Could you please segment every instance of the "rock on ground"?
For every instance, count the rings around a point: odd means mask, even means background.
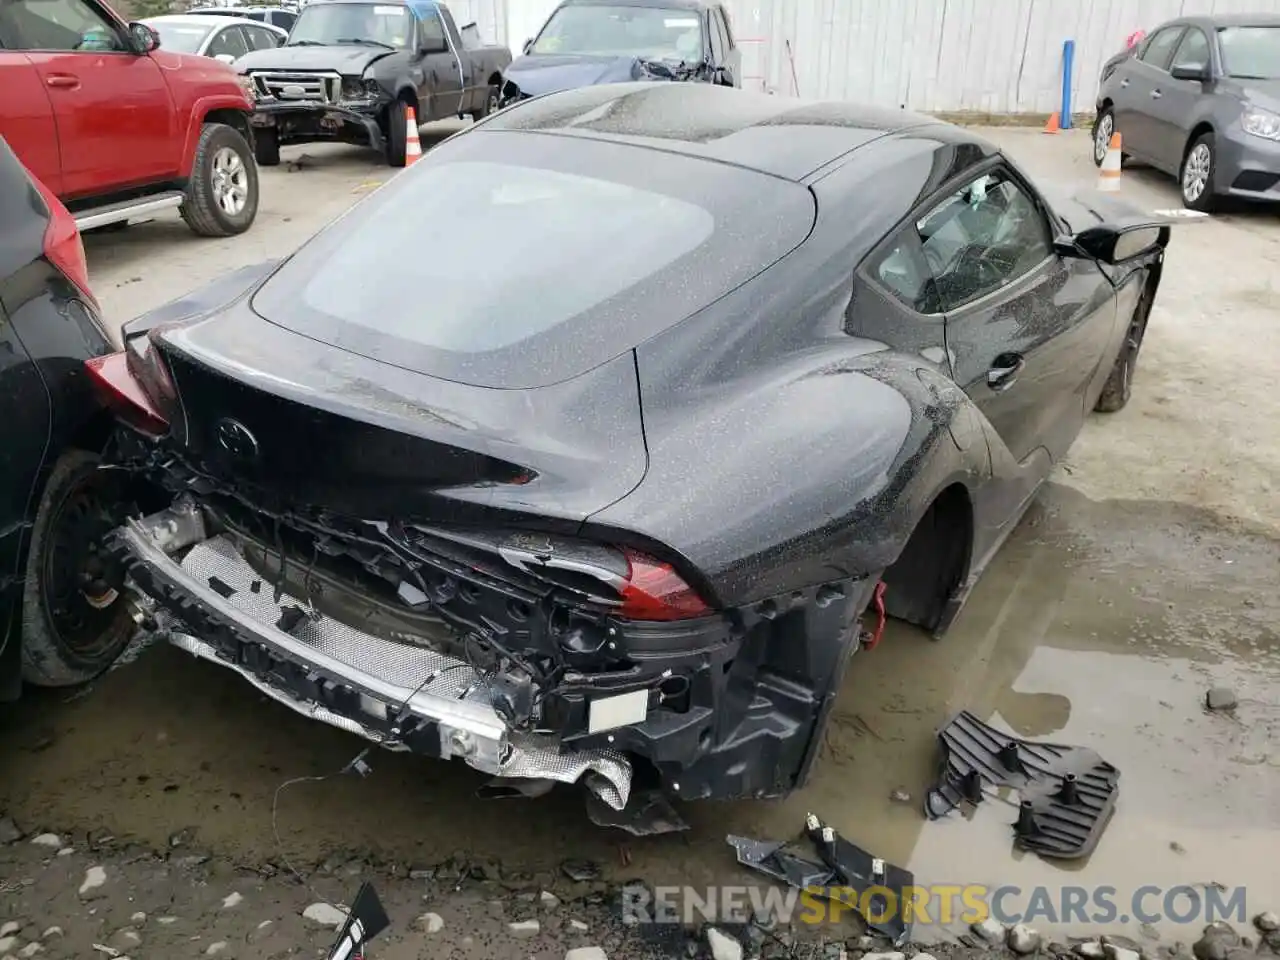
[[[604,950],[597,946],[573,948],[565,953],[565,960],[609,960]]]
[[[347,912],[331,904],[323,902],[317,902],[309,905],[302,912],[303,917],[315,923],[328,927],[337,927],[342,925],[347,917]]]
[[[712,956],[713,960],[743,960],[744,952],[742,945],[737,939],[715,927],[709,927],[706,932],[707,944]]]
[[[988,918],[980,923],[972,924],[970,928],[973,933],[986,942],[994,945],[1004,942],[1006,935],[1005,927],[993,918]]]
[[[1007,931],[1007,944],[1010,950],[1019,955],[1025,955],[1033,953],[1041,946],[1041,935],[1035,930],[1024,924],[1016,924]]]

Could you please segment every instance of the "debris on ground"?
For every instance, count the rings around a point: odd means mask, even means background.
[[[943,757],[943,774],[925,798],[925,813],[932,820],[945,815],[963,803],[975,805],[984,801],[986,790],[999,787],[1016,788],[1020,796],[1017,820],[1013,823],[1016,846],[1052,858],[1079,858],[1093,851],[1115,807],[1120,771],[1088,748],[1019,739],[988,726],[969,711],[962,711],[937,734]]]
[[[1230,687],[1214,687],[1206,693],[1206,707],[1213,712],[1232,711],[1238,706],[1238,699],[1236,693]]]
[[[844,904],[855,910],[861,908],[864,890],[874,887],[890,890],[898,903],[906,902],[915,880],[911,872],[890,864],[846,840],[812,814],[806,816],[805,833],[820,857],[815,861],[787,851],[787,841],[771,842],[731,835],[726,840],[735,850],[739,863],[787,884]],[[895,946],[905,942],[910,935],[910,925],[903,917],[903,911],[887,909],[882,896],[872,896],[863,918],[869,927],[887,936]]]
[[[743,960],[744,952],[742,944],[734,937],[714,926],[706,928],[707,945],[713,960]]]
[[[655,790],[633,791],[624,810],[615,810],[593,792],[587,791],[587,815],[596,826],[617,828],[637,836],[654,836],[687,830],[690,826],[676,811],[663,791]]]

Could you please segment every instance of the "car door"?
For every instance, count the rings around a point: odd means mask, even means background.
[[[3,15],[0,15],[0,94],[4,98],[2,135],[27,168],[57,195],[62,192],[61,160],[52,106],[40,75],[26,55],[6,49],[4,39]]]
[[[220,28],[213,33],[208,40],[203,55],[231,63],[251,50],[245,30],[246,28],[239,25],[229,25]]]
[[[1125,152],[1133,154],[1158,166],[1165,167],[1165,161],[1161,158],[1159,126],[1152,115],[1164,93],[1161,87],[1167,87],[1169,79],[1168,69],[1174,52],[1186,28],[1184,24],[1174,24],[1159,29],[1145,43],[1141,52],[1131,63],[1126,79],[1130,80],[1125,112],[1117,111],[1116,128],[1122,135]]]
[[[25,50],[34,66],[51,102],[60,146],[63,196],[99,195],[149,181],[178,175],[181,149],[168,88],[158,65],[148,56],[134,53],[113,19],[102,12],[93,0],[7,0],[0,8],[0,30],[5,48]]]
[[[986,417],[1016,462],[1025,464],[1041,450],[1055,461],[1063,457],[1083,424],[1103,357],[1113,340],[1116,317],[1114,295],[1095,263],[1077,258],[1065,259],[1053,252],[1055,227],[1044,202],[1008,162],[999,161],[983,172],[969,174],[917,220],[916,227],[936,287],[937,305],[945,316],[947,345],[954,379]]]
[[[460,62],[453,52],[438,7],[431,5],[417,9],[421,56],[419,67],[426,80],[427,90],[420,89],[419,121],[442,119],[461,112],[464,93],[464,86]]]
[[[1207,94],[1205,81],[1177,79],[1169,72],[1153,89],[1149,119],[1154,157],[1168,168],[1180,166],[1192,125],[1196,122],[1196,108],[1200,99]],[[1187,28],[1170,60],[1169,67],[1184,66],[1202,69],[1212,69],[1209,37],[1198,27],[1193,25]]]

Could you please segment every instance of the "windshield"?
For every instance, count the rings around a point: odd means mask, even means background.
[[[640,57],[655,60],[679,60],[687,63],[701,60],[703,51],[701,20],[695,12],[655,7],[594,5],[562,7],[554,13],[529,50],[532,54],[561,54]]]
[[[212,31],[213,27],[191,24],[181,24],[160,20],[145,20],[144,22],[159,35],[162,49],[182,53],[196,53],[207,35]]]
[[[363,3],[326,3],[307,6],[300,14],[293,28],[287,45],[358,43],[389,46],[398,49],[409,49],[413,39],[413,20],[407,7],[400,5],[379,5]]]
[[[1220,28],[1218,32],[1224,71],[1229,76],[1246,79],[1280,79],[1280,27],[1241,26]]]

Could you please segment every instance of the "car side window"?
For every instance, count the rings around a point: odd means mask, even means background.
[[[14,2],[0,4],[0,45],[7,49],[91,52],[118,52],[127,49],[114,25],[81,0],[14,0]]]
[[[1140,58],[1143,62],[1158,69],[1165,70],[1169,68],[1174,50],[1184,30],[1184,26],[1173,26],[1164,28],[1151,37],[1141,53]]]
[[[919,235],[913,228],[902,232],[887,245],[873,262],[871,272],[880,285],[896,299],[915,312],[922,314],[941,314],[942,309],[937,297],[937,287],[922,250]]]
[[[980,176],[915,222],[925,261],[937,285],[938,302],[946,312],[998,290],[1030,272],[1052,254],[1050,226],[1039,206],[1007,171],[996,171]]]
[[[419,24],[420,38],[425,42],[437,45],[445,42],[446,36],[444,25],[439,15],[430,9],[422,15]]]
[[[253,50],[271,49],[280,45],[284,39],[271,31],[255,26],[245,27],[251,46]]]
[[[713,62],[718,65],[724,62],[726,50],[717,12],[713,8],[709,13],[709,40]]]
[[[222,29],[212,38],[206,52],[206,56],[215,57],[221,55],[228,55],[237,59],[247,53],[249,48],[239,26],[230,26]]]
[[[1203,68],[1210,65],[1210,51],[1209,42],[1204,32],[1197,28],[1189,28],[1183,38],[1171,60],[1170,65],[1185,65]]]
[[[273,11],[272,16],[272,23],[287,31],[291,29],[298,16],[290,11],[281,11]]]

